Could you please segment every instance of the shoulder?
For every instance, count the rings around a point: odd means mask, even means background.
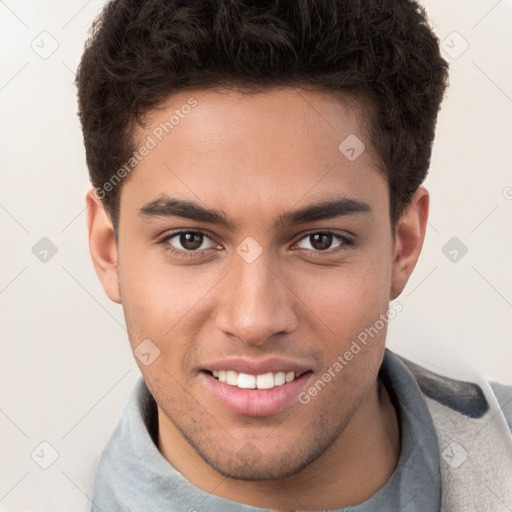
[[[398,356],[414,377],[422,393],[429,398],[453,410],[470,418],[481,418],[489,409],[489,404],[482,389],[477,383],[470,380],[461,380],[452,378],[430,370],[401,356]]]
[[[503,383],[490,379],[488,381],[491,386],[499,404],[500,408],[504,415],[508,425],[512,432],[512,385]]]
[[[395,354],[407,368],[414,378],[421,391],[424,395],[453,410],[470,418],[482,418],[492,407],[488,400],[490,396],[486,397],[486,393],[483,388],[491,389],[497,400],[499,408],[504,416],[510,430],[512,431],[512,384],[508,384],[486,377],[481,374],[473,374],[473,378],[463,379],[456,379],[428,369],[422,365],[411,361],[401,355]]]

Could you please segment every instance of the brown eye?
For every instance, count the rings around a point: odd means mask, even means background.
[[[345,246],[352,245],[352,240],[347,237],[337,233],[327,232],[317,232],[315,233],[311,233],[305,236],[299,243],[305,240],[309,242],[309,247],[300,247],[308,250],[319,251],[317,252],[327,251],[330,249],[336,250],[341,249]],[[335,238],[338,242],[333,248],[332,245]]]
[[[203,239],[203,235],[200,233],[183,233],[179,235],[179,241],[183,248],[187,250],[195,250],[199,249],[202,244]]]
[[[310,235],[311,244],[313,248],[320,250],[325,250],[329,248],[332,242],[333,236],[329,234],[324,234],[320,233],[318,234]]]
[[[216,247],[211,239],[205,234],[201,232],[191,231],[182,231],[170,234],[164,237],[161,242],[166,248],[172,252],[187,255],[195,253],[200,253],[204,250]],[[207,245],[209,241],[211,245]]]

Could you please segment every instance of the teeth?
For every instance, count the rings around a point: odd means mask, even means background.
[[[236,383],[231,385],[238,385],[239,388],[248,389],[252,389],[256,388],[256,378],[254,375],[250,375],[241,373],[239,375],[238,373],[238,378]],[[232,372],[235,373],[236,375],[236,372]]]
[[[270,372],[256,376],[248,374],[240,373],[231,370],[227,371],[220,370],[211,372],[215,378],[224,383],[244,389],[270,389],[276,386],[280,386],[293,381],[296,377],[295,372],[285,372],[281,371],[274,373]]]
[[[226,383],[234,386],[238,385],[238,378],[239,378],[236,372],[232,371],[227,371],[226,374]]]
[[[256,387],[259,389],[269,389],[274,387],[275,383],[274,374],[269,372],[265,374],[261,374],[256,377]]]
[[[274,385],[277,386],[285,384],[286,381],[285,376],[286,375],[285,372],[277,372],[274,376]]]

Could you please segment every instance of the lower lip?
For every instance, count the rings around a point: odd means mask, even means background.
[[[231,411],[240,414],[257,417],[272,415],[280,411],[293,402],[298,400],[298,396],[301,391],[309,380],[311,376],[310,372],[303,374],[291,382],[269,389],[257,390],[259,389],[244,389],[221,382],[210,374],[206,372],[201,372],[204,378],[207,386],[212,392],[215,398],[224,406]]]

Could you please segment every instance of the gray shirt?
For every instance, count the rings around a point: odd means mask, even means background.
[[[123,410],[119,423],[101,454],[95,471],[91,512],[170,512],[174,511],[193,512],[228,512],[271,511],[266,509],[245,505],[204,492],[191,483],[168,462],[158,450],[156,442],[158,425],[156,403],[141,376],[132,391]],[[370,498],[357,505],[335,510],[339,512],[440,512],[441,484],[439,451],[437,437],[427,405],[413,376],[396,355],[386,348],[379,376],[386,387],[397,412],[401,435],[401,448],[398,465],[384,486]]]

